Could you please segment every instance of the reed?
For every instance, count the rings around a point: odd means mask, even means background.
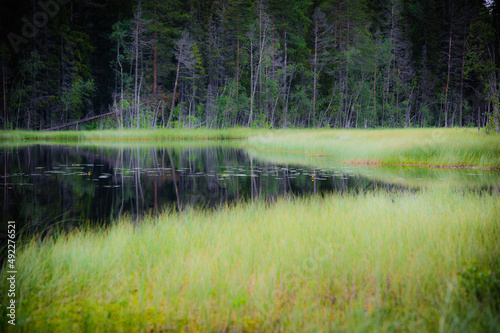
[[[40,242],[36,239],[20,241],[17,260],[18,324],[14,330],[25,332],[117,332],[130,331],[149,332],[182,331],[224,332],[263,331],[406,331],[410,332],[437,331],[494,331],[500,328],[499,310],[486,292],[481,298],[470,286],[474,279],[463,282],[461,277],[471,266],[488,275],[500,267],[500,204],[497,198],[479,193],[436,188],[413,193],[374,192],[358,195],[315,197],[280,200],[272,205],[261,202],[248,203],[211,212],[188,210],[181,213],[166,211],[159,218],[147,217],[138,225],[125,218],[109,229],[99,231],[79,230]],[[5,308],[1,307],[0,327],[7,329]],[[4,305],[7,297],[3,291],[0,297]],[[3,268],[0,277],[5,282],[6,272]]]

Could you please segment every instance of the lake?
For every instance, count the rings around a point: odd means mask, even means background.
[[[136,221],[146,214],[156,214],[167,209],[181,210],[191,207],[195,209],[213,209],[223,205],[235,205],[242,201],[263,200],[271,203],[281,197],[299,197],[331,193],[348,194],[359,194],[375,190],[415,192],[426,186],[449,185],[477,190],[490,195],[498,195],[499,172],[470,169],[446,169],[386,167],[371,167],[340,165],[328,158],[290,154],[277,154],[247,151],[223,144],[195,144],[176,145],[90,145],[86,146],[62,145],[11,145],[0,148],[2,164],[0,191],[0,202],[5,222],[12,219],[26,233],[40,233],[45,234],[54,228],[70,229],[84,225],[91,226],[106,225],[120,216],[130,216]],[[6,233],[3,226],[1,232],[4,238]]]

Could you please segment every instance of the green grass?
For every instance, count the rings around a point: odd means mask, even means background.
[[[321,130],[285,131],[271,132],[250,137],[247,141],[248,146],[261,150],[266,150],[278,152],[285,151],[299,153],[318,154],[330,156],[336,161],[360,164],[418,165],[455,167],[466,166],[472,166],[486,168],[500,168],[500,135],[482,135],[470,130],[466,133],[464,129],[393,129],[391,130]]]
[[[0,141],[50,140],[59,141],[76,141],[80,142],[91,141],[138,141],[191,140],[236,140],[245,139],[252,135],[264,132],[261,130],[254,130],[242,128],[233,128],[229,129],[214,130],[202,129],[158,129],[144,130],[127,129],[121,130],[67,131],[0,131]]]
[[[180,129],[80,131],[42,132],[24,131],[0,131],[0,142],[21,141],[52,140],[56,143],[66,143],[70,142],[102,144],[114,141],[123,142],[138,141],[155,143],[168,141],[191,140],[228,140],[235,141],[235,146],[255,149],[263,151],[282,152],[329,156],[336,162],[362,164],[415,165],[450,167],[476,167],[490,169],[500,169],[500,135],[485,135],[473,130],[457,129],[399,129],[377,130],[334,130],[322,129],[300,130],[260,130],[241,128],[216,130],[198,129],[194,130]]]
[[[428,188],[439,186],[457,189],[490,189],[498,191],[500,184],[500,172],[491,170],[478,170],[467,168],[448,168],[420,166],[378,165],[369,164],[365,165],[361,164],[349,165],[340,164],[330,156],[298,153],[274,152],[255,149],[248,149],[247,151],[254,161],[258,161],[261,163],[270,163],[280,165],[285,165],[300,166],[312,168],[314,167],[318,170],[334,170],[344,174],[347,170],[353,175],[356,175],[383,183],[419,188],[423,187]]]
[[[280,200],[274,204],[249,203],[212,212],[188,211],[181,214],[167,212],[157,219],[148,218],[138,227],[124,219],[110,229],[99,231],[77,231],[42,242],[33,239],[20,247],[17,258],[18,320],[17,330],[27,332],[157,332],[178,331],[225,332],[266,331],[313,332],[322,331],[371,332],[375,331],[434,332],[459,331],[480,332],[500,330],[499,304],[495,304],[488,292],[496,289],[493,280],[484,278],[500,267],[500,202],[496,197],[440,188],[420,192],[416,194],[368,193],[357,196],[330,196]],[[5,306],[1,306],[0,327],[6,328]],[[471,267],[479,270],[463,281],[463,271],[474,272]],[[6,284],[2,284],[2,305],[6,300]],[[0,272],[0,279],[5,282],[6,270]]]

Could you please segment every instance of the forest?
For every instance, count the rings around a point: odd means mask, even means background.
[[[44,130],[48,129],[159,128],[217,128],[240,127],[273,128],[309,128],[476,127],[481,130],[498,132],[500,75],[500,34],[499,7],[495,1],[469,0],[195,0],[123,0],[22,0],[0,4],[1,21],[0,64],[2,87],[2,129]]]

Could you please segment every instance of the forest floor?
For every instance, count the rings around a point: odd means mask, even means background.
[[[400,129],[348,130],[315,129],[293,130],[263,130],[238,128],[217,130],[195,129],[119,130],[89,131],[66,131],[50,132],[28,131],[0,131],[0,141],[18,142],[27,142],[35,140],[39,143],[46,141],[53,143],[83,143],[135,142],[202,141],[233,142],[235,146],[273,152],[282,152],[315,155],[327,155],[333,158],[335,162],[372,165],[400,165],[461,168],[470,167],[500,170],[500,135],[490,134],[479,134],[476,130],[463,128],[443,129]]]

